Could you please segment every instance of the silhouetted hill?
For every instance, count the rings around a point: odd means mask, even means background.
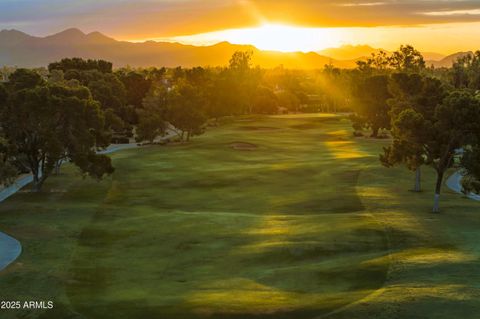
[[[344,45],[336,48],[329,48],[322,50],[318,52],[319,54],[331,57],[340,60],[355,60],[371,56],[372,53],[377,53],[383,49],[376,49],[370,46],[366,45]],[[388,52],[385,49],[384,51]]]
[[[434,52],[421,52],[423,56],[425,61],[439,61],[445,58],[446,56],[443,54],[438,53]]]
[[[444,58],[439,61],[427,61],[427,66],[433,65],[437,68],[444,67],[451,67],[454,62],[459,58],[463,57],[469,54],[474,54],[472,53],[474,52],[471,51],[467,52],[460,52],[453,54],[450,55]]]
[[[272,51],[262,51],[250,45],[235,45],[227,42],[223,42],[209,46],[195,46],[176,43],[148,41],[140,43],[118,41],[99,32],[85,33],[74,27],[46,37],[37,37],[15,30],[0,30],[0,65],[27,67],[35,67],[46,66],[51,62],[67,57],[78,57],[96,59],[103,59],[113,62],[115,67],[120,67],[129,65],[135,67],[163,66],[167,67],[220,66],[227,65],[232,54],[239,50],[250,50],[254,52],[254,64],[269,68],[273,68],[282,65],[287,68],[306,68],[311,69],[322,68],[327,64],[345,68],[352,68],[356,66],[355,62],[381,50],[365,45],[353,46],[348,44],[338,48],[331,48],[316,52],[304,53],[300,52],[288,53]],[[445,57],[440,54],[432,52],[423,53],[428,66],[433,65],[437,67],[450,67],[454,60],[471,52],[461,52]]]
[[[13,46],[18,45],[25,41],[27,41],[35,38],[27,34],[20,31],[14,30],[3,30],[1,31],[0,32],[0,46]]]
[[[320,68],[329,63],[341,67],[352,67],[356,64],[352,61],[339,61],[314,53],[285,53],[269,51],[261,51],[250,45],[235,45],[225,42],[210,46],[196,46],[173,43],[149,41],[141,43],[135,43],[123,41],[117,41],[98,32],[86,34],[77,29],[73,28],[45,37],[34,37],[16,30],[5,30],[0,32],[0,65],[4,65],[24,67],[35,67],[46,66],[51,62],[67,57],[77,57],[108,60],[114,63],[115,67],[119,67],[128,65],[136,67],[161,66],[171,67],[182,66],[186,67],[199,66],[220,66],[227,65],[230,58],[235,51],[242,50],[250,50],[254,52],[254,63],[267,68],[271,68],[281,65],[287,68]]]

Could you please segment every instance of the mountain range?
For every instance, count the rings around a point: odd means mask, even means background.
[[[322,68],[326,64],[331,64],[338,67],[347,68],[355,67],[356,61],[381,50],[366,46],[356,46],[346,45],[339,48],[328,49],[318,52],[305,53],[301,52],[288,53],[271,51],[262,51],[251,45],[237,45],[226,42],[222,42],[211,46],[195,46],[176,43],[148,41],[140,43],[118,41],[99,32],[85,33],[75,28],[71,28],[56,34],[44,37],[35,37],[17,30],[0,30],[0,65],[24,67],[37,67],[46,66],[51,62],[67,57],[78,57],[94,59],[103,59],[113,62],[115,67],[129,66],[136,67],[163,66],[167,67],[220,66],[227,65],[230,58],[235,51],[253,51],[254,55],[253,60],[254,64],[267,68],[272,68],[281,65],[287,68],[308,69]],[[437,67],[448,66],[458,57],[469,53],[463,52],[445,57],[439,53],[424,53],[428,65],[433,65]]]

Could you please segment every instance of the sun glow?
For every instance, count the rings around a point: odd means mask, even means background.
[[[450,54],[454,52],[472,50],[471,43],[475,43],[480,35],[480,22],[468,23],[433,24],[428,26],[420,25],[405,27],[398,26],[382,27],[335,27],[329,28],[305,27],[273,23],[264,23],[256,27],[252,27],[222,30],[205,33],[169,37],[153,38],[121,39],[136,42],[142,42],[148,40],[167,42],[177,42],[183,44],[199,46],[212,45],[226,41],[233,44],[246,45],[253,45],[261,50],[266,50],[288,52],[311,52],[320,51],[327,48],[338,47],[348,44],[353,45],[362,45],[367,44],[373,47],[389,50],[397,50],[400,44],[410,44],[423,51],[434,51],[439,53]]]
[[[347,31],[339,28],[312,28],[298,27],[280,24],[263,24],[257,27],[237,29],[231,29],[200,34],[187,36],[181,36],[170,39],[180,43],[189,44],[211,45],[223,41],[227,41],[233,44],[250,44],[262,50],[266,50],[286,52],[291,52],[300,51],[305,52],[316,51],[330,47],[334,47],[342,45],[346,36]]]

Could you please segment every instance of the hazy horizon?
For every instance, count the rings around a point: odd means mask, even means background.
[[[272,23],[266,23],[256,27],[237,29],[229,29],[204,33],[166,37],[157,37],[141,39],[120,39],[133,42],[151,41],[174,42],[190,45],[203,46],[226,42],[242,45],[253,45],[261,50],[288,52],[317,52],[327,49],[348,46],[369,46],[376,49],[382,49],[390,51],[396,50],[400,45],[408,43],[425,52],[434,52],[447,55],[462,51],[473,51],[477,49],[471,45],[471,40],[464,44],[454,43],[460,32],[469,37],[467,30],[473,29],[474,33],[471,37],[480,37],[480,23],[440,24],[425,26],[379,27],[333,28],[321,28],[301,27]],[[289,40],[288,44],[277,40],[274,35],[281,35]],[[442,37],[445,41],[437,42],[438,37]],[[431,44],[425,41],[430,37]]]
[[[251,44],[260,49],[288,52],[298,51],[307,52],[342,46],[346,44],[357,45],[363,44],[394,51],[400,44],[408,43],[423,51],[432,51],[447,55],[454,52],[474,50],[471,45],[480,37],[480,4],[476,1],[457,0],[433,1],[373,1],[369,0],[351,1],[347,0],[335,1],[278,1],[260,0],[212,1],[185,0],[181,1],[161,0],[141,0],[134,3],[122,0],[91,1],[53,0],[42,1],[32,0],[18,1],[7,0],[0,2],[0,29],[16,29],[37,36],[45,36],[75,26],[87,32],[99,31],[118,40],[131,41],[158,40],[196,45],[205,45],[226,41],[235,44]]]
[[[141,39],[125,39],[117,38],[101,30],[88,30],[75,26],[70,26],[50,33],[42,34],[31,33],[20,28],[0,28],[0,31],[18,31],[34,37],[43,38],[49,37],[70,30],[77,30],[86,35],[94,33],[99,33],[114,40],[135,43],[143,43],[151,41],[162,43],[174,43],[199,47],[214,46],[223,43],[229,43],[235,45],[239,45],[252,46],[261,51],[268,51],[288,53],[293,53],[297,52],[308,53],[312,52],[328,56],[327,51],[342,49],[365,49],[393,51],[397,49],[400,45],[411,44],[411,42],[406,41],[387,47],[376,45],[366,42],[347,42],[331,43],[331,45],[315,49],[314,47],[308,50],[302,50],[301,48],[289,50],[278,47],[270,47],[264,45],[260,42],[254,40],[250,41],[246,40],[249,33],[254,34],[255,28],[242,30],[238,29],[228,30],[203,34],[172,37]],[[424,50],[416,46],[423,53],[431,54],[444,57],[461,52],[474,51],[478,49],[477,47],[452,50],[448,51],[430,50]],[[236,33],[240,31],[245,31],[244,35],[237,40],[228,36],[229,31]],[[274,25],[265,26],[259,28],[277,28],[280,30],[284,28],[288,29],[288,26]],[[290,30],[290,32],[301,32],[300,27],[299,30]],[[226,34],[224,38],[214,36]],[[317,29],[310,29],[310,32],[315,32]],[[335,58],[341,60],[351,60],[349,59]],[[362,55],[355,56],[359,58],[363,56]]]

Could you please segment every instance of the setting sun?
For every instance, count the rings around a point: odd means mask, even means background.
[[[432,51],[447,54],[460,50],[466,51],[471,50],[471,43],[477,39],[480,34],[480,22],[439,24],[432,24],[428,27],[424,25],[368,27],[361,26],[355,27],[310,27],[298,26],[281,23],[265,22],[254,27],[235,28],[203,33],[165,37],[126,39],[135,42],[142,42],[148,40],[163,42],[177,42],[183,44],[199,46],[212,45],[225,41],[233,44],[246,45],[252,45],[261,50],[288,52],[316,52],[345,45],[363,45],[367,44],[374,47],[390,50],[395,50],[400,43],[409,43],[424,51]],[[462,37],[457,36],[462,33]],[[442,41],[438,41],[441,37]]]
[[[347,34],[346,30],[339,28],[311,28],[292,26],[280,24],[273,24],[267,23],[257,27],[237,29],[224,30],[195,35],[175,37],[173,40],[183,43],[194,43],[206,45],[216,43],[220,41],[227,41],[233,44],[250,44],[262,50],[266,50],[286,52],[291,52],[300,51],[305,52],[316,51],[331,47],[342,45]]]

